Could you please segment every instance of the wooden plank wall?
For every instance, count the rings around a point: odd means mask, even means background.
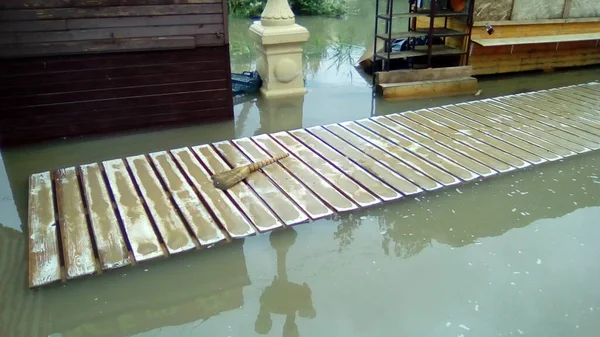
[[[10,0],[0,3],[0,144],[5,146],[62,137],[76,136],[142,127],[233,118],[233,103],[231,95],[231,76],[227,30],[227,0]]]
[[[473,42],[469,63],[473,68],[474,75],[527,71],[600,64],[600,44],[596,41],[576,41],[573,42],[545,43],[501,46],[483,47]],[[519,25],[515,24],[494,26],[495,30],[494,34],[489,36],[481,25],[473,28],[472,40],[495,38],[513,38],[592,33],[600,33],[600,22],[572,22],[535,24],[531,23]]]

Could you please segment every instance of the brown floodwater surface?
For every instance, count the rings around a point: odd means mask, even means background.
[[[344,336],[495,337],[500,336],[595,337],[600,329],[600,154],[594,151],[533,167],[412,196],[278,231],[195,251],[34,290],[27,289],[27,185],[29,174],[71,166],[279,131],[340,122],[515,93],[599,80],[600,67],[480,78],[481,95],[398,102],[387,102],[372,98],[370,84],[352,67],[371,40],[372,13],[360,12],[347,19],[297,18],[312,34],[306,49],[306,97],[276,102],[252,97],[235,105],[235,121],[166,129],[147,130],[96,137],[62,140],[3,150],[0,156],[0,337],[62,337],[255,336]],[[243,48],[250,20],[231,20],[232,59],[234,71],[253,70],[252,53]],[[398,196],[380,186],[375,192],[392,200]],[[261,187],[268,182],[254,182]]]

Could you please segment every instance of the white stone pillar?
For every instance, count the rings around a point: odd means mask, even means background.
[[[250,28],[251,36],[255,42],[258,53],[257,70],[263,81],[261,92],[267,98],[296,96],[305,95],[307,91],[304,86],[302,46],[309,38],[309,33],[307,29],[295,23],[295,17],[287,0],[268,0],[264,10],[261,16],[261,20],[253,23]]]

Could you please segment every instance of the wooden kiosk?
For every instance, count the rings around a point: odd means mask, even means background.
[[[233,106],[227,24],[227,0],[6,0],[0,6],[0,144],[4,145],[136,128],[233,118]]]

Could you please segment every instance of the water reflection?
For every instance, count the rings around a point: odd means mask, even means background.
[[[282,336],[287,337],[296,337],[300,335],[296,320],[297,315],[303,318],[316,318],[316,310],[313,306],[310,287],[305,283],[301,284],[288,281],[286,262],[287,253],[296,240],[297,234],[295,230],[291,229],[275,231],[270,234],[270,239],[271,247],[277,251],[277,274],[273,279],[272,283],[264,289],[259,299],[260,305],[260,309],[255,324],[255,331],[260,334],[265,335],[269,334],[272,328],[273,323],[272,314],[285,316],[285,321]]]

